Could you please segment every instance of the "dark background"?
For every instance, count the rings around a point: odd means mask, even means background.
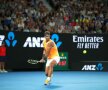
[[[77,49],[76,47],[76,43],[73,43],[72,40],[72,34],[58,34],[59,38],[59,42],[60,40],[62,43],[60,47],[58,48],[59,52],[68,52],[69,63],[68,65],[70,66],[68,66],[70,70],[78,70],[78,71],[82,69],[84,65],[91,65],[95,64],[97,65],[98,63],[102,63],[104,68],[103,70],[106,71],[108,71],[108,62],[105,61],[108,61],[108,53],[107,55],[108,49],[108,35],[106,34],[98,34],[100,35],[96,34],[89,34],[86,36],[103,36],[104,42],[102,43],[100,43],[100,48],[98,49],[87,49],[87,54],[84,54],[82,53],[84,49]],[[8,69],[17,70],[30,70],[28,69],[37,70],[43,70],[45,65],[43,64],[38,64],[32,65],[27,63],[27,60],[30,59],[35,59],[40,60],[42,56],[42,53],[43,49],[41,48],[36,48],[38,47],[33,48],[29,48],[29,47],[24,48],[23,45],[25,42],[28,36],[29,37],[43,37],[43,33],[28,33],[18,32],[14,32],[15,36],[15,39],[18,41],[15,47],[7,47],[7,56],[8,58],[7,63],[7,67]],[[9,32],[0,32],[0,35],[5,35],[5,39],[7,39],[8,33]],[[86,35],[80,34],[77,36],[84,36]],[[91,62],[88,62],[89,61]]]

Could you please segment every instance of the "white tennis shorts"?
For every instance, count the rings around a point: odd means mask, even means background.
[[[55,57],[52,59],[47,59],[46,67],[50,66],[50,64],[54,59],[58,65],[59,62],[60,60],[60,57]]]

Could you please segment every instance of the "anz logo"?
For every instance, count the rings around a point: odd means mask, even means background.
[[[103,70],[103,66],[102,63],[98,63],[97,67],[95,68],[99,71],[102,71]]]
[[[58,48],[61,46],[62,42],[60,41],[59,40],[59,35],[57,34],[52,34],[51,38],[56,44]]]
[[[35,47],[42,48],[43,47],[43,43],[42,43],[45,38],[43,37],[27,37],[27,38],[23,46],[24,47],[31,47],[29,48],[33,47],[31,48]],[[59,36],[56,34],[52,34],[51,38],[56,44],[58,48],[61,46],[62,42],[60,41],[59,40]]]
[[[86,70],[97,71],[95,70],[99,71],[102,71],[103,69],[104,68],[102,63],[98,63],[97,65],[84,65],[82,69],[82,70]]]
[[[7,37],[9,38],[5,39],[5,35],[0,35],[0,46],[1,46],[3,41],[5,41],[6,44],[7,46],[10,47],[10,46],[15,47],[17,43],[17,40],[15,40],[15,35],[14,32],[9,32]],[[4,39],[5,39],[5,40]]]
[[[17,44],[17,40],[15,40],[15,36],[13,32],[9,32],[8,35],[8,39],[5,40],[5,44],[6,43],[8,47],[13,46],[13,47]]]
[[[27,37],[27,38],[23,46],[24,47],[43,47],[43,44],[42,43],[44,39],[44,37]]]

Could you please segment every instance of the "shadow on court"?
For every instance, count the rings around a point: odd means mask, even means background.
[[[46,87],[44,88],[51,89],[55,89],[62,88],[62,86],[57,85],[53,85],[51,84],[43,87]]]

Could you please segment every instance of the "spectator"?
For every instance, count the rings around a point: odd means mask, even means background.
[[[1,74],[3,72],[8,72],[4,69],[6,68],[5,65],[6,59],[7,61],[6,54],[6,47],[4,43],[4,41],[0,47],[0,70]]]

